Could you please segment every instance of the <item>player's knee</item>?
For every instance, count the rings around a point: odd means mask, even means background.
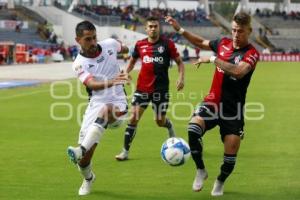
[[[139,120],[139,118],[137,116],[133,115],[132,116],[129,120],[128,123],[135,126],[138,124]]]
[[[140,111],[138,109],[136,110],[132,110],[131,113],[130,117],[128,121],[129,124],[134,125],[136,126],[139,122],[141,117]]]
[[[102,107],[98,115],[98,117],[108,119],[110,116],[112,111],[112,107],[108,105],[106,105]]]
[[[94,124],[98,126],[99,128],[99,126],[105,129],[107,128],[108,124],[108,120],[104,118],[99,117],[95,120]]]
[[[237,144],[230,144],[228,148],[229,150],[229,152],[236,153],[237,153],[238,149],[239,149],[239,145]]]
[[[192,137],[199,138],[203,136],[204,132],[203,128],[197,123],[189,123],[188,127],[188,131],[189,137]]]
[[[224,145],[225,147],[225,153],[230,154],[236,154],[238,152],[240,144],[240,138],[238,136],[230,137],[229,136],[225,137]],[[239,139],[236,139],[237,138]]]
[[[164,127],[165,125],[165,120],[161,119],[156,119],[156,124],[160,127]]]

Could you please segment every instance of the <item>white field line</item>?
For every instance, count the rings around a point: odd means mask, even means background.
[[[17,98],[27,96],[29,96],[41,93],[47,92],[51,93],[49,91],[51,90],[49,89],[45,90],[41,90],[25,93],[19,94],[2,97],[0,97],[0,100],[4,100]]]

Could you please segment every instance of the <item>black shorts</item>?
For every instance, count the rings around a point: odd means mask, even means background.
[[[138,91],[135,91],[134,95],[132,99],[132,105],[135,106],[139,105],[140,106],[145,109],[147,108],[151,100],[152,105],[152,109],[155,111],[156,115],[160,116],[162,115],[166,115],[167,110],[169,101],[169,93],[167,92],[162,92],[146,93]]]
[[[197,107],[195,112],[194,112],[193,116],[199,116],[203,118],[205,123],[205,131],[209,130],[213,128],[218,125],[220,129],[220,132],[222,141],[224,141],[225,134],[226,135],[232,134],[237,135],[243,138],[244,134],[243,128],[244,126],[244,119],[242,118],[228,117],[228,115],[222,113],[222,114],[214,111],[218,109],[215,109],[212,105],[204,103],[202,103]]]

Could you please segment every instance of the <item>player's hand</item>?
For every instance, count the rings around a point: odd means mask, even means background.
[[[210,57],[206,56],[203,56],[201,57],[195,62],[192,64],[196,65],[197,68],[199,68],[202,63],[210,63]]]
[[[179,91],[183,89],[184,87],[184,79],[183,78],[179,78],[176,83],[177,89],[177,91]]]
[[[122,71],[113,79],[113,85],[118,85],[123,84],[121,85],[126,84],[130,84],[130,83],[132,79],[130,75],[129,74]]]
[[[131,84],[130,83],[132,79],[131,75],[128,73],[122,70],[120,75],[128,80],[127,84]]]
[[[181,28],[179,23],[173,18],[170,16],[166,16],[165,18],[165,22],[169,23],[174,29],[175,31],[179,31],[180,27]]]

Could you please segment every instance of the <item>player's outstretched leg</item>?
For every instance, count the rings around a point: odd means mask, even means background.
[[[115,158],[115,159],[119,161],[123,161],[128,160],[128,157],[129,151],[128,151],[125,149],[123,149],[120,154],[116,155]]]
[[[193,187],[193,191],[197,192],[202,190],[204,182],[208,177],[208,174],[205,169],[197,169],[195,178],[193,184],[192,189]]]
[[[223,164],[222,164],[220,169],[220,173],[215,182],[212,190],[211,193],[212,196],[221,196],[223,195],[224,183],[225,181],[229,176],[232,172],[234,168],[236,161],[236,154],[224,154],[224,159]]]
[[[223,194],[224,186],[224,182],[222,182],[217,179],[214,183],[213,190],[212,188],[211,195],[214,196],[222,196]]]
[[[197,168],[196,175],[194,179],[192,187],[194,191],[198,192],[199,191],[203,188],[204,180],[206,180],[208,176],[207,171],[206,173],[204,162],[202,156],[202,151],[203,149],[202,144],[202,140],[201,138],[203,134],[203,131],[201,127],[198,123],[189,123],[188,128],[189,143],[192,157],[195,163]]]
[[[128,124],[126,130],[125,129],[124,142],[124,147],[120,154],[116,155],[115,158],[115,159],[119,161],[123,161],[128,160],[128,157],[130,146],[135,136],[136,132],[136,125],[132,125]]]
[[[98,143],[103,135],[105,130],[107,126],[107,123],[105,119],[98,117],[92,125],[90,126],[88,131],[80,146],[76,147],[69,146],[67,150],[67,153],[71,161],[76,164],[83,158],[84,154],[92,148],[92,146]]]
[[[76,164],[82,159],[84,152],[83,148],[81,146],[75,147],[69,146],[67,149],[67,153],[71,161],[75,164]]]
[[[89,194],[91,191],[91,189],[92,185],[96,178],[95,174],[92,171],[91,176],[89,179],[84,179],[82,184],[80,188],[79,189],[78,193],[80,196]]]

